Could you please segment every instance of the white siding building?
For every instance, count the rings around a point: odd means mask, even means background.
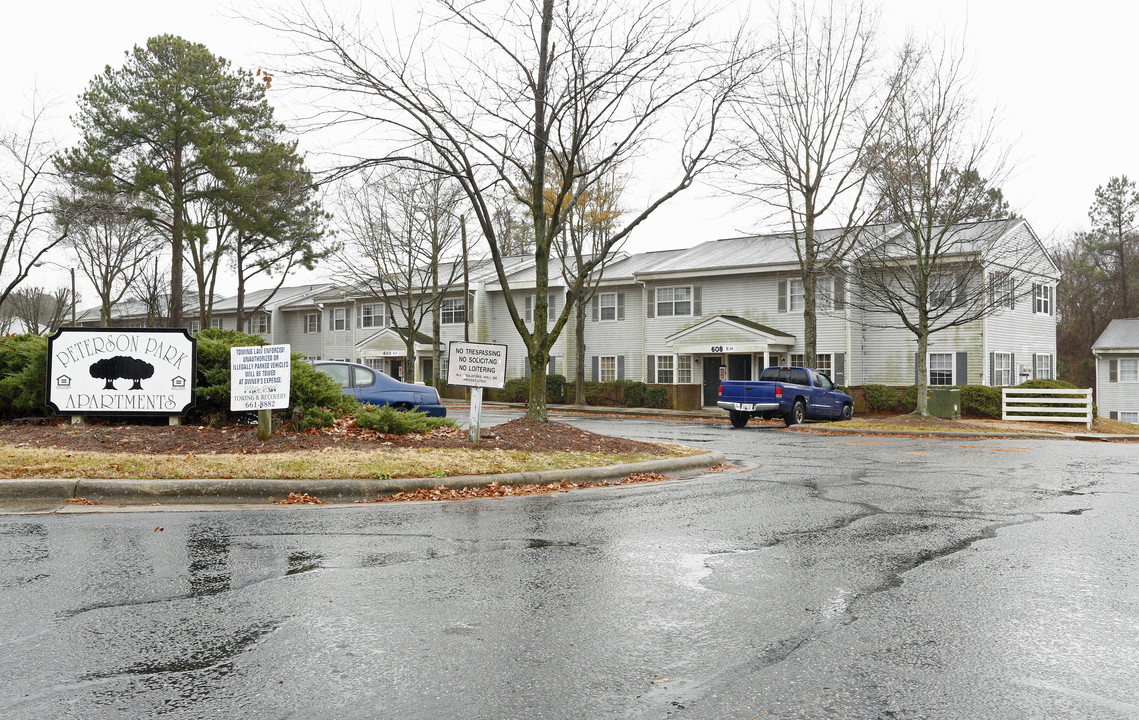
[[[1139,318],[1113,320],[1095,342],[1092,349],[1096,364],[1096,399],[1100,415],[1131,423],[1139,423]]]

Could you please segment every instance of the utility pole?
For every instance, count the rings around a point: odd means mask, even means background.
[[[76,293],[76,283],[75,268],[69,268],[71,277],[71,313],[72,327],[76,326],[76,304],[77,300]]]

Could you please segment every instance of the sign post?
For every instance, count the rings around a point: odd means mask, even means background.
[[[291,362],[290,344],[265,346],[231,347],[230,354],[231,396],[230,411],[258,411],[258,440],[267,441],[272,435],[272,409],[287,409],[290,398]]]
[[[453,385],[471,387],[470,420],[470,440],[475,443],[479,442],[480,430],[483,387],[504,388],[507,359],[507,345],[451,341],[448,348],[448,368],[447,383]]]

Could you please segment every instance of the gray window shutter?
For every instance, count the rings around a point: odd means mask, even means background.
[[[625,320],[625,293],[617,293],[617,320]]]
[[[469,292],[468,295],[466,305],[466,320],[468,323],[473,322],[473,311],[475,296],[474,292]]]
[[[531,375],[531,370],[529,360],[528,358],[524,358],[524,379],[530,379]]]
[[[1030,355],[1030,359],[1032,370],[1032,379],[1038,379],[1038,365],[1036,359],[1036,354],[1034,353]]]
[[[349,331],[352,327],[352,314],[346,311],[345,316],[345,329]]]
[[[592,356],[592,379],[594,382],[598,382],[600,378],[600,371],[599,356]]]
[[[834,377],[831,379],[838,385],[845,386],[845,353],[834,353]]]
[[[968,352],[956,352],[956,373],[955,377],[957,385],[968,385]]]
[[[655,376],[655,356],[649,354],[646,358],[646,383],[654,383],[656,379]]]
[[[1015,356],[1015,353],[1010,353],[1010,385],[1014,386],[1019,384],[1018,374]]]
[[[846,305],[845,300],[845,277],[841,276],[836,276],[833,281],[833,310],[838,311],[845,310]]]
[[[556,374],[556,358],[552,356],[549,359],[548,367],[547,371],[550,376]]]
[[[551,292],[548,296],[548,303],[547,318],[557,318],[557,295]]]
[[[1057,302],[1057,287],[1052,287],[1050,294],[1049,313],[1050,317],[1054,315]]]
[[[592,299],[592,319],[594,322],[598,322],[600,318],[599,311],[599,295],[595,294]]]
[[[1033,313],[1036,313],[1036,300],[1038,289],[1040,285],[1036,283],[1032,283],[1032,293],[1030,297],[1030,307]]]
[[[617,380],[623,381],[625,378],[625,358],[622,354],[617,357]]]
[[[995,352],[990,352],[989,355],[989,386],[996,386],[995,369]]]
[[[651,319],[655,317],[655,289],[652,289],[647,292],[648,301],[648,305],[646,309],[646,317]]]
[[[526,295],[525,300],[525,322],[533,322],[533,296]]]
[[[693,297],[692,312],[694,317],[698,317],[702,315],[701,286],[695,285],[693,288]]]
[[[1109,414],[1109,419],[1114,420],[1118,420],[1118,412],[1116,411],[1110,411]]]
[[[787,280],[780,280],[778,283],[778,312],[787,312],[787,302],[788,284]]]
[[[914,384],[918,385],[920,381],[918,372],[919,364],[919,353],[915,352],[914,355]]]
[[[1115,359],[1111,359],[1109,362],[1109,382],[1118,382],[1118,361]]]
[[[358,304],[356,306],[357,313],[356,314],[356,319],[357,327],[362,327],[362,306]]]

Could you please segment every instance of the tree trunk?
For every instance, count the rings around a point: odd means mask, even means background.
[[[183,280],[183,255],[184,249],[183,236],[184,210],[182,167],[182,156],[179,149],[174,156],[174,169],[172,174],[173,188],[171,243],[172,241],[170,304],[171,305],[169,327],[180,328],[184,327],[182,290]]]
[[[576,340],[575,345],[575,404],[582,405],[586,404],[585,379],[585,360],[586,356],[585,333],[585,304],[584,293],[579,293],[575,305],[576,316],[575,323]]]
[[[916,412],[923,417],[928,417],[928,403],[927,399],[928,383],[928,372],[927,363],[929,334],[923,325],[917,336],[916,376],[917,400]]]

